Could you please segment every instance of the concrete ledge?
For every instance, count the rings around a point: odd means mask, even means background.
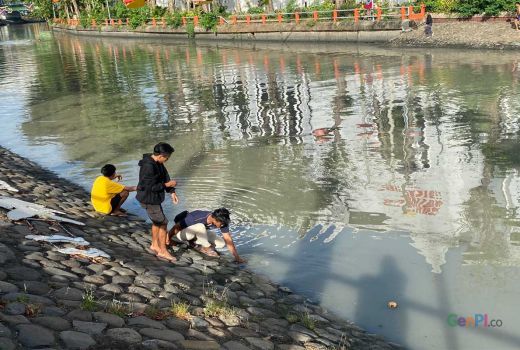
[[[357,25],[346,28],[324,26],[320,26],[311,30],[302,30],[301,26],[294,25],[287,31],[274,31],[267,28],[259,28],[263,30],[256,30],[256,26],[249,26],[247,31],[241,30],[236,30],[236,28],[223,28],[218,32],[212,32],[196,31],[194,40],[199,41],[248,41],[255,42],[264,41],[287,42],[370,42],[387,43],[399,36],[401,32],[400,28],[395,30],[395,24],[381,28],[371,25],[370,29]],[[189,39],[187,34],[184,30],[166,29],[151,26],[138,29],[134,31],[118,30],[117,28],[105,27],[102,30],[86,28],[55,25],[52,30],[78,35],[85,36],[118,37],[123,38],[165,38],[180,39],[184,40]]]

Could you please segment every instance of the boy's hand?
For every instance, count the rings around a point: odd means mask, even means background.
[[[247,260],[243,258],[239,257],[238,257],[236,258],[235,259],[235,263],[239,264],[243,263],[247,263]]]
[[[123,177],[122,176],[121,174],[116,174],[115,178],[117,181],[121,181]]]
[[[179,201],[178,197],[176,193],[172,193],[171,196],[173,203],[174,205],[175,203],[175,205],[179,203]]]
[[[171,180],[169,181],[164,184],[166,186],[164,187],[172,188],[170,187],[175,187],[177,183],[175,180]]]

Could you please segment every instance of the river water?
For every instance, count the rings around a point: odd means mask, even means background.
[[[177,149],[167,166],[179,183],[180,205],[165,204],[170,219],[182,209],[230,207],[239,252],[249,260],[249,267],[302,294],[368,330],[414,349],[520,349],[518,296],[520,289],[520,122],[520,71],[518,53],[445,50],[401,50],[366,46],[253,44],[206,46],[171,41],[86,38],[51,33],[42,25],[0,27],[0,144],[89,189],[102,164],[114,163],[128,185],[137,183],[137,161],[159,141],[169,142]],[[502,327],[465,327],[449,325],[451,317],[486,317]],[[132,196],[126,206],[133,214],[144,215]],[[386,307],[390,300],[398,301],[397,310]]]

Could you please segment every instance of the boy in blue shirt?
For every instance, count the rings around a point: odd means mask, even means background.
[[[197,210],[191,212],[185,211],[174,217],[175,225],[169,232],[166,244],[170,244],[172,236],[180,241],[188,243],[200,252],[209,256],[219,256],[214,248],[222,248],[226,246],[235,258],[235,262],[242,263],[247,262],[239,256],[229,231],[230,215],[229,211],[225,208],[220,208],[213,211]],[[213,232],[207,229],[219,228],[223,237],[218,236]]]

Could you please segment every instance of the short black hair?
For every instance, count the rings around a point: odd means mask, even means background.
[[[110,177],[115,174],[116,170],[116,168],[114,165],[110,164],[105,164],[101,169],[101,173],[103,176]]]
[[[212,214],[213,218],[218,221],[222,224],[222,226],[226,227],[229,225],[230,221],[230,213],[228,209],[224,208],[219,208],[215,210],[214,210]]]
[[[156,144],[153,151],[154,155],[159,155],[168,156],[168,157],[174,152],[174,148],[169,144],[167,143],[161,142],[157,144]]]

